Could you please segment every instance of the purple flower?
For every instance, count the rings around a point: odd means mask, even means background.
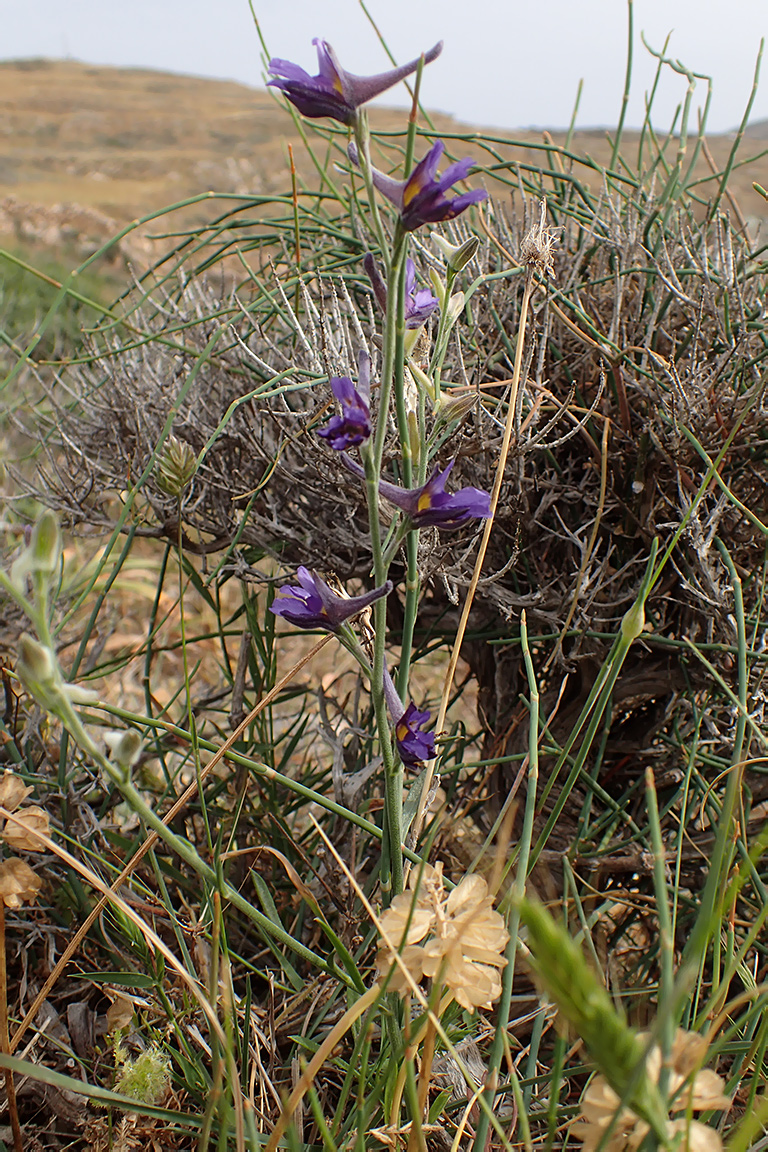
[[[400,757],[404,765],[415,767],[423,761],[433,759],[435,755],[435,733],[419,731],[429,722],[430,713],[427,709],[421,713],[411,701],[405,709],[402,703],[389,673],[385,666],[384,673],[384,691],[388,707],[395,723],[395,737]]]
[[[393,586],[389,580],[379,587],[363,595],[355,597],[342,597],[333,592],[326,582],[302,565],[296,572],[300,587],[285,585],[278,590],[270,607],[273,613],[302,628],[322,628],[335,632],[341,624],[353,617],[373,602],[389,594]]]
[[[362,350],[359,355],[359,377],[357,390],[349,377],[331,378],[330,385],[333,393],[341,406],[341,414],[333,416],[324,429],[317,434],[325,438],[334,450],[344,450],[351,446],[358,445],[368,438],[371,433],[369,401],[370,389],[370,357]]]
[[[437,176],[437,168],[445,146],[438,140],[423,159],[418,163],[405,181],[399,181],[372,168],[373,183],[399,210],[402,229],[406,232],[413,231],[424,224],[438,222],[455,218],[469,206],[486,198],[486,191],[476,190],[450,198],[444,195],[457,181],[465,179],[474,162],[470,157],[451,164],[441,178]],[[358,152],[354,144],[350,143],[348,153],[353,163],[359,164]]]
[[[321,118],[327,116],[348,125],[354,121],[358,107],[384,92],[417,70],[420,60],[416,59],[400,67],[369,77],[360,77],[347,72],[340,65],[333,49],[326,41],[314,38],[313,43],[317,48],[319,72],[314,78],[297,65],[275,57],[269,62],[268,71],[279,78],[269,81],[269,85],[281,89],[302,114],[309,118]],[[424,54],[424,63],[430,63],[441,53],[441,42]]]
[[[379,491],[382,496],[405,512],[415,527],[433,526],[446,530],[457,529],[471,518],[487,518],[490,514],[490,495],[484,491],[473,487],[466,487],[453,494],[445,493],[445,482],[454,464],[453,460],[441,473],[436,467],[429,479],[423,486],[411,489],[405,489],[384,480],[379,480]],[[365,478],[364,469],[344,453],[342,460],[349,470],[361,478]]]
[[[439,305],[438,299],[434,297],[428,289],[415,290],[415,264],[409,257],[406,261],[405,304],[405,320],[407,329],[415,329],[421,326]],[[363,261],[364,268],[371,282],[378,303],[385,314],[387,307],[387,287],[372,255],[367,252]]]

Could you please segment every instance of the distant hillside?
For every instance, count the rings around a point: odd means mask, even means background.
[[[93,228],[95,235],[163,206],[207,190],[247,192],[283,191],[290,186],[285,143],[293,143],[300,175],[311,184],[316,178],[290,117],[267,92],[235,83],[145,70],[98,67],[70,61],[27,60],[0,63],[0,228],[55,242],[56,228],[65,235]],[[751,190],[752,179],[768,185],[768,164],[765,159],[737,171],[733,185],[745,215],[764,213],[766,204]],[[609,148],[604,131],[576,133],[572,150],[607,162]],[[503,146],[505,158],[548,165],[546,153],[523,147]],[[387,129],[403,127],[403,113],[376,109],[373,115],[374,126]],[[730,137],[712,137],[710,146],[716,167],[723,164],[733,141]],[[436,115],[436,126],[443,132],[466,131],[448,117]],[[768,122],[752,125],[750,146],[768,134]],[[517,140],[541,143],[541,132],[514,133]],[[634,160],[633,135],[627,134],[626,155]],[[711,172],[702,159],[701,177]]]

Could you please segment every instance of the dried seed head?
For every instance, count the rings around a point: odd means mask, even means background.
[[[33,902],[42,886],[42,881],[27,864],[18,858],[14,857],[0,863],[0,897],[7,908],[17,909],[25,902]]]
[[[552,248],[556,240],[555,232],[545,227],[546,219],[546,200],[542,199],[540,203],[540,217],[538,222],[524,237],[521,247],[521,261],[524,265],[536,267],[541,275],[554,276]]]
[[[155,466],[154,477],[159,488],[166,494],[180,498],[197,470],[197,457],[190,444],[171,435],[167,439],[163,450]]]

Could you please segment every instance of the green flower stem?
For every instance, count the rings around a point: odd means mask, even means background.
[[[406,575],[404,613],[401,644],[401,654],[397,682],[397,690],[404,703],[407,695],[414,631],[419,602],[420,584],[418,568],[418,546],[419,530],[415,529],[406,536]]]
[[[402,466],[402,483],[407,488],[413,487],[413,455],[411,432],[405,398],[405,259],[401,258],[396,282],[393,274],[388,297],[388,303],[396,299],[395,326],[394,385],[398,427],[401,444]],[[407,696],[414,629],[418,606],[420,586],[417,560],[419,531],[413,528],[406,537],[406,576],[404,617],[401,641],[401,655],[397,681],[397,690],[404,703]],[[420,451],[418,463],[420,467],[426,454]],[[395,282],[397,287],[396,296],[390,291]]]
[[[383,684],[386,640],[386,599],[380,599],[373,606],[375,639],[371,686],[371,692],[384,766],[385,800],[383,860],[389,864],[389,880],[382,874],[382,889],[389,887],[392,895],[400,894],[403,886],[402,821],[402,766],[394,757]],[[396,339],[396,310],[388,307],[385,326],[383,362],[379,395],[379,412],[373,444],[362,453],[366,476],[366,492],[375,585],[381,585],[387,578],[387,567],[382,547],[378,498],[378,487],[388,420],[389,403],[392,386]],[[406,252],[405,236],[397,231],[391,264],[388,270],[388,301],[395,299]]]
[[[403,887],[402,826],[402,767],[393,752],[384,688],[385,647],[387,626],[386,617],[386,596],[373,604],[374,631],[374,657],[371,675],[371,693],[384,768],[385,800],[381,883],[383,892],[389,888],[392,895],[400,894]],[[366,488],[375,584],[380,585],[387,579],[382,550],[378,504],[378,471],[374,454],[367,450],[363,455],[366,478]],[[385,423],[384,419],[380,414],[379,423]],[[388,876],[384,871],[388,862]]]
[[[388,246],[379,211],[377,198],[372,179],[372,166],[370,156],[370,134],[367,113],[364,108],[359,108],[355,120],[353,127],[360,165],[366,189],[367,197],[376,236],[383,260],[387,258]]]
[[[434,345],[434,350],[429,368],[429,374],[432,379],[436,394],[439,395],[442,366],[447,352],[448,340],[452,327],[448,320],[448,306],[457,274],[454,270],[449,268],[446,273],[444,294],[439,313],[438,324]]]
[[[383,358],[379,396],[378,417],[373,445],[373,454],[377,478],[380,474],[387,429],[387,421],[394,368],[394,361],[396,345],[396,310],[388,306],[385,320]],[[387,276],[388,302],[396,297],[401,267],[404,263],[406,251],[406,236],[398,227],[395,234],[393,253]]]

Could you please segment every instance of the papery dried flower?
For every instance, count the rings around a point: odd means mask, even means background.
[[[572,1134],[580,1140],[587,1152],[600,1146],[608,1152],[622,1152],[639,1148],[649,1130],[649,1125],[627,1106],[621,1106],[619,1097],[602,1075],[598,1075],[591,1080],[584,1093],[581,1103],[582,1122],[572,1126]],[[674,1114],[682,1111],[727,1110],[732,1102],[724,1093],[724,1082],[714,1071],[707,1069],[696,1070],[706,1054],[707,1042],[702,1036],[677,1029],[673,1042],[668,1070],[667,1089],[670,1111]],[[688,1121],[687,1117],[666,1122],[669,1135],[682,1134],[679,1152],[720,1152],[722,1144],[719,1134],[713,1129],[697,1121]],[[652,1081],[658,1083],[662,1066],[661,1049],[655,1044],[646,1057],[645,1070]],[[638,1041],[648,1041],[649,1033],[638,1033]]]
[[[421,876],[416,870],[411,875],[409,890],[396,897],[381,919],[382,936],[385,932],[394,946],[404,945],[401,956],[403,963],[416,983],[425,977],[438,981],[465,1009],[490,1008],[501,993],[501,970],[507,963],[504,953],[509,937],[502,917],[492,907],[493,899],[483,878],[476,875],[466,876],[446,898],[441,871],[426,866]],[[392,967],[393,957],[390,948],[381,946],[375,962],[382,977]],[[409,990],[409,984],[396,964],[388,987],[401,992]]]
[[[302,565],[296,572],[300,587],[284,585],[276,593],[270,609],[275,614],[283,617],[297,626],[305,628],[323,628],[334,632],[345,622],[358,614],[371,603],[389,594],[393,586],[389,580],[379,587],[363,595],[355,597],[342,597],[333,592],[326,582]]]
[[[32,805],[19,810],[13,817],[8,819],[2,832],[2,838],[11,848],[17,851],[41,851],[46,847],[35,833],[39,832],[49,836],[49,817],[46,811],[38,805]]]
[[[399,211],[402,230],[406,232],[414,231],[423,225],[453,219],[471,205],[485,199],[488,194],[483,190],[473,190],[451,198],[445,195],[455,183],[466,178],[474,163],[470,157],[451,164],[441,177],[437,177],[437,170],[444,148],[442,141],[437,141],[404,181],[399,181],[373,168],[372,179],[375,186]],[[359,156],[356,147],[352,142],[347,149],[352,162],[359,165]]]
[[[670,1109],[673,1113],[690,1109],[696,1111],[717,1109],[724,1110],[730,1109],[731,1101],[724,1093],[724,1080],[713,1071],[700,1067],[706,1055],[707,1045],[706,1039],[700,1035],[678,1028],[673,1039],[667,1085],[667,1090],[670,1101]],[[655,1044],[649,1052],[646,1062],[646,1068],[649,1075],[658,1082],[662,1065],[661,1049]],[[640,1032],[637,1037],[645,1044],[650,1039],[648,1032]]]
[[[0,806],[11,812],[15,811],[19,806],[34,789],[30,786],[26,786],[18,775],[7,768],[0,780]]]
[[[0,863],[0,898],[7,908],[17,909],[25,902],[30,902],[34,901],[42,885],[42,881],[26,863],[15,856]]]
[[[269,81],[268,85],[280,89],[303,115],[309,118],[330,117],[344,124],[352,124],[359,107],[387,90],[416,71],[420,62],[420,58],[386,72],[367,77],[360,77],[347,72],[342,68],[333,49],[326,41],[315,38],[312,42],[317,48],[319,72],[315,77],[310,76],[305,70],[289,61],[274,58],[269,61],[268,71],[278,78]],[[442,52],[442,41],[423,55],[425,65],[431,62]]]

